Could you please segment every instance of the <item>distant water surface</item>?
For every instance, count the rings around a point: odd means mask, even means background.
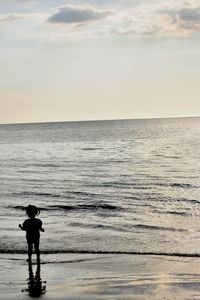
[[[43,221],[46,232],[41,234],[41,250],[48,252],[88,251],[127,252],[188,253],[200,253],[200,160],[200,118],[181,118],[176,119],[128,120],[32,124],[0,125],[0,156],[1,170],[0,177],[1,181],[0,240],[0,252],[22,252],[26,249],[25,234],[17,227],[26,217],[23,208],[29,204],[38,205],[41,209],[40,217]]]

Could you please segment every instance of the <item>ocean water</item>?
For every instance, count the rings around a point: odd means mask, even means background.
[[[18,228],[18,224],[23,222],[26,217],[24,207],[31,203],[41,208],[40,218],[43,222],[45,233],[41,233],[41,242],[40,247],[43,253],[114,253],[148,253],[192,255],[200,253],[200,122],[200,118],[181,118],[174,119],[130,120],[29,124],[7,125],[0,125],[0,162],[1,170],[0,177],[1,181],[0,198],[1,203],[0,216],[0,253],[24,253],[26,249],[25,233]]]

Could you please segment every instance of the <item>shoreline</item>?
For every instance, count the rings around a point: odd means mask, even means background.
[[[44,293],[41,297],[45,299],[86,300],[103,299],[101,300],[161,299],[200,299],[200,259],[196,258],[176,257],[144,256],[117,255],[79,254],[43,254],[41,257],[41,262],[39,275],[41,283],[41,287],[46,289]],[[0,299],[30,299],[28,288],[28,284],[32,275],[37,277],[37,263],[34,255],[31,275],[29,264],[26,261],[26,255],[22,254],[0,254],[0,266],[1,270],[0,277]]]
[[[140,256],[152,256],[171,257],[175,257],[196,258],[200,258],[200,253],[170,252],[164,252],[148,251],[150,252],[144,251],[119,251],[89,250],[76,250],[70,249],[68,250],[42,250],[40,251],[41,255],[72,255],[70,254],[79,255],[114,255],[118,256],[119,255]],[[0,251],[0,255],[12,254],[13,255],[18,254],[16,255],[20,254],[22,255],[27,254],[27,250],[5,250],[5,251],[1,249]],[[34,250],[33,253],[34,255]]]

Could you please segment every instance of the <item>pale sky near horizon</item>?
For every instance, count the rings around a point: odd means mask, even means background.
[[[200,89],[199,85],[200,71],[200,0],[85,0],[0,0],[0,68],[1,72],[0,89],[0,123],[12,123],[80,120],[111,119],[193,116],[200,116]]]

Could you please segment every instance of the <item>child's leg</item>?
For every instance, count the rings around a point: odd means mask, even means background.
[[[35,239],[34,246],[36,252],[37,258],[37,260],[40,260],[40,256],[39,243],[39,237],[36,241]]]
[[[29,261],[31,261],[33,246],[33,242],[32,241],[27,239],[28,249],[28,257]]]

